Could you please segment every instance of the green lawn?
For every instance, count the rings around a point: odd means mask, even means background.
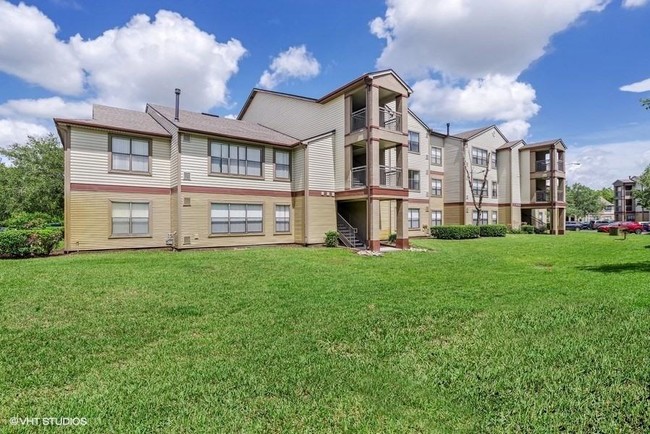
[[[632,236],[625,240],[603,234],[581,232],[564,236],[516,235],[501,239],[454,241],[421,240],[414,243],[431,251],[390,253],[382,257],[361,257],[343,249],[285,248],[183,252],[145,251],[62,256],[42,259],[0,261],[0,432],[22,430],[9,425],[9,417],[86,417],[89,424],[69,432],[172,432],[444,432],[650,432],[650,235]]]

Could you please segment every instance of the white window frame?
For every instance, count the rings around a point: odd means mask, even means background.
[[[114,200],[110,202],[111,204],[111,233],[110,237],[115,238],[138,238],[151,237],[151,204],[147,201],[128,201]],[[143,219],[143,217],[134,217],[134,205],[142,205],[146,211],[146,218],[147,232],[134,232],[134,219]],[[127,219],[126,222],[121,222],[128,224],[129,229],[128,232],[115,232],[116,222],[118,218]],[[128,217],[116,217],[116,205],[128,205]]]
[[[407,213],[408,221],[408,229],[411,230],[419,230],[421,226],[420,213],[420,209],[418,208],[408,208],[408,215]],[[417,226],[413,224],[417,222]]]

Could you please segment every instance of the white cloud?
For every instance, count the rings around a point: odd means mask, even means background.
[[[636,141],[600,144],[567,149],[568,162],[580,162],[580,166],[570,164],[567,168],[567,183],[572,184],[577,182],[594,188],[610,187],[616,179],[626,179],[631,175],[639,175],[650,162],[650,141]]]
[[[623,0],[622,5],[625,8],[634,8],[641,7],[647,4],[649,0]]]
[[[174,88],[181,88],[183,92],[181,102],[184,108],[201,111],[219,105],[228,104],[227,80],[238,71],[238,62],[247,51],[238,40],[232,39],[225,43],[217,42],[214,36],[197,28],[194,22],[174,12],[160,10],[153,21],[146,15],[135,15],[124,27],[108,30],[94,40],[84,40],[78,34],[70,40],[70,45],[88,74],[88,83],[100,102],[121,107],[142,109],[146,101],[171,105],[174,97]]]
[[[291,47],[274,58],[268,70],[265,70],[260,78],[258,85],[264,88],[272,89],[281,83],[293,78],[304,80],[317,76],[320,71],[320,65],[312,53],[308,52],[305,45],[295,47]]]
[[[49,97],[51,98],[10,100],[5,103],[0,105],[0,116],[50,119],[54,117],[71,118],[90,118],[92,111],[92,104],[84,101],[78,102],[72,102],[66,101],[60,97]]]
[[[525,137],[529,127],[529,121],[541,108],[535,102],[535,90],[531,85],[517,80],[520,74],[546,52],[554,35],[568,28],[585,13],[602,11],[612,0],[551,0],[541,1],[495,0],[386,0],[387,8],[385,15],[370,22],[370,32],[387,42],[377,62],[377,68],[392,68],[406,77],[414,80],[411,107],[426,120],[440,122],[451,120],[470,122],[481,121],[487,123],[498,122],[512,139]]]
[[[0,119],[0,148],[5,148],[15,143],[25,143],[28,135],[39,136],[44,135],[50,132],[45,126],[39,124],[9,119]]]
[[[535,90],[528,84],[517,81],[513,78],[500,75],[489,75],[483,79],[472,79],[462,87],[443,84],[442,80],[427,79],[416,82],[413,86],[413,95],[410,102],[410,106],[418,115],[450,122],[465,121],[475,122],[480,121],[490,121],[505,122],[501,125],[507,137],[514,140],[526,137],[529,125],[527,121],[537,113],[540,107],[535,102]]]
[[[4,0],[0,0],[0,71],[16,76],[25,81],[62,94],[80,94],[83,90],[84,75],[78,60],[67,44],[56,37],[57,28],[51,20],[35,7],[22,4],[14,5]]]
[[[620,87],[621,92],[622,91],[633,92],[645,92],[650,91],[650,78],[648,79],[647,79]]]

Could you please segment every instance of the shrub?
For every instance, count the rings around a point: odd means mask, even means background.
[[[506,237],[507,228],[505,225],[499,224],[494,224],[492,225],[485,225],[479,226],[480,237]]]
[[[49,255],[63,237],[63,230],[56,228],[47,228],[34,230],[26,229],[10,229],[0,232],[0,256],[5,256],[17,258],[32,256],[45,256]]]
[[[388,238],[388,242],[391,243],[396,243],[397,237],[397,233],[391,233]]]
[[[537,234],[545,234],[546,232],[546,228],[540,227],[535,227],[534,229],[534,233]]]
[[[444,225],[431,228],[431,235],[439,239],[457,239],[455,240],[477,238],[480,236],[480,230],[478,226],[470,225]]]
[[[338,232],[333,230],[332,230],[325,233],[325,246],[328,247],[336,247],[338,244]]]
[[[47,225],[56,221],[53,217],[47,214],[39,212],[30,213],[26,212],[13,213],[4,223],[5,227],[17,229],[34,229],[47,227]]]
[[[513,234],[522,234],[522,232],[521,228],[514,228],[510,227],[508,230],[508,233]]]
[[[521,228],[521,232],[527,234],[534,234],[535,232],[535,227],[531,225],[522,225]]]

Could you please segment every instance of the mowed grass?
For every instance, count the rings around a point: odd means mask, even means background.
[[[430,251],[389,253],[382,257],[362,257],[343,249],[307,248],[269,248],[183,252],[146,251],[76,255],[0,262],[0,431],[27,432],[35,427],[11,427],[9,417],[86,417],[89,424],[69,431],[106,433],[185,432],[559,432],[650,432],[650,235],[630,236],[626,240],[595,233],[570,233],[562,237],[523,235],[464,241],[421,240],[413,243]]]

